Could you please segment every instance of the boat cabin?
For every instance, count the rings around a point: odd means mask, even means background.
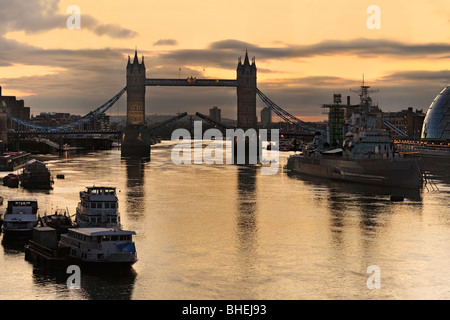
[[[88,262],[118,262],[131,264],[137,261],[137,255],[135,245],[133,241],[133,235],[137,235],[134,231],[120,230],[109,228],[75,228],[69,230],[67,234],[61,235],[60,245],[63,247],[70,247],[70,256]]]
[[[33,215],[37,214],[38,209],[38,205],[37,200],[33,199],[11,199],[9,200],[8,201],[7,208],[5,214],[33,214]]]
[[[112,187],[89,187],[84,191],[80,192],[80,201],[76,210],[76,221],[79,227],[116,227],[120,226],[120,215],[118,209],[118,199],[116,195],[116,188]]]
[[[80,203],[82,207],[90,209],[117,209],[118,207],[117,203],[116,188],[108,187],[89,187],[84,191],[80,191],[80,198],[81,202]]]

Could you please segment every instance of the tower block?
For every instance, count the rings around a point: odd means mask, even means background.
[[[127,125],[145,125],[145,100],[146,88],[145,84],[146,76],[146,68],[144,62],[144,57],[142,57],[142,63],[139,63],[137,54],[137,50],[132,64],[130,60],[130,57],[128,57],[127,72]]]
[[[150,136],[150,132],[146,124],[145,117],[145,100],[146,88],[145,84],[146,78],[146,68],[144,62],[144,57],[142,57],[142,62],[140,64],[136,51],[132,64],[129,56],[126,69],[127,95],[127,125],[122,135],[122,141],[121,152],[122,156],[133,156],[148,157],[150,154],[150,147],[151,141]]]
[[[237,80],[238,84],[237,91],[237,124],[238,128],[247,129],[254,128],[252,129],[257,129],[256,97],[257,81],[257,70],[254,57],[251,64],[250,64],[247,50],[243,64],[240,58],[239,60],[237,70]]]
[[[247,136],[245,138],[245,164],[251,164],[250,153],[250,144],[252,144],[251,140],[256,141],[258,148],[258,160],[259,158],[259,140],[256,132],[257,128],[256,98],[257,94],[257,70],[255,62],[255,58],[252,59],[252,63],[250,64],[247,50],[246,52],[243,64],[240,57],[237,68],[237,128],[246,131],[249,129],[254,129],[255,136],[251,137]],[[236,164],[238,160],[238,139],[235,137],[233,146],[234,150],[233,149]]]

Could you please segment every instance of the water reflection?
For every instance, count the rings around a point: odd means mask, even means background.
[[[450,162],[448,158],[430,157],[423,157],[421,158],[424,170],[425,170],[429,173],[429,177],[436,181],[441,182],[447,185],[450,185]]]
[[[83,298],[91,300],[130,300],[132,297],[134,289],[136,277],[136,273],[133,268],[129,270],[110,272],[106,272],[95,274],[87,274],[81,278],[83,294]]]
[[[58,292],[58,299],[65,296],[78,299],[95,300],[130,300],[133,294],[136,277],[136,273],[134,269],[115,270],[99,270],[85,269],[81,267],[80,289],[67,289],[67,281],[70,275],[63,270],[53,270],[33,268],[33,282],[37,290],[42,289],[44,292],[50,283]]]
[[[126,211],[128,216],[133,219],[134,218],[136,219],[142,216],[145,211],[144,205],[145,193],[144,183],[145,171],[145,167],[146,163],[150,162],[150,158],[122,158],[122,163],[126,168]]]
[[[327,203],[330,215],[330,227],[331,233],[332,243],[339,246],[342,246],[344,242],[343,234],[343,230],[345,230],[345,214],[347,207],[346,203],[346,199],[342,199],[342,196],[334,195],[330,193]]]
[[[402,188],[386,186],[382,186],[358,183],[348,182],[310,176],[292,172],[286,173],[289,177],[303,181],[305,184],[317,187],[325,187],[335,194],[349,194],[356,195],[362,201],[367,201],[368,197],[374,197],[389,200],[391,195],[402,196],[407,199],[422,202],[422,197],[421,190],[416,188]]]
[[[257,169],[252,166],[238,166],[237,175],[237,186],[236,190],[237,196],[237,207],[238,211],[236,216],[237,232],[237,240],[238,238],[237,249],[239,254],[238,259],[240,266],[240,272],[241,276],[240,283],[245,294],[253,297],[257,288],[250,286],[245,286],[245,284],[251,283],[256,276],[256,269],[258,241],[258,221],[257,217],[256,180]]]
[[[2,240],[2,245],[4,249],[4,254],[8,255],[12,255],[23,254],[25,250],[24,247],[26,243],[27,243],[29,239],[24,237],[25,238],[9,238],[4,236],[6,235],[3,235]]]
[[[240,250],[246,251],[253,250],[256,246],[257,229],[256,208],[256,175],[257,169],[252,167],[247,167],[243,166],[238,168],[237,175],[237,204],[238,210],[237,219],[239,246]]]
[[[346,236],[345,232],[352,229],[352,223],[358,221],[361,239],[361,244],[364,249],[370,248],[372,239],[379,236],[381,229],[387,227],[389,220],[389,216],[394,213],[395,209],[399,206],[412,205],[416,206],[415,211],[419,210],[421,212],[423,204],[422,191],[418,189],[389,187],[331,180],[294,173],[289,172],[288,176],[294,179],[300,180],[313,191],[317,204],[320,201],[325,204],[329,214],[331,242],[334,247],[341,248],[345,247],[345,242]],[[405,198],[408,202],[399,202],[391,201],[391,195],[399,195]]]

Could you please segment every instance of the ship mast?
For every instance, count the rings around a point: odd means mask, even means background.
[[[368,124],[368,118],[372,118],[373,114],[377,113],[379,111],[377,106],[374,106],[371,98],[369,94],[379,92],[379,90],[368,90],[371,88],[365,84],[364,74],[363,73],[362,84],[359,90],[354,90],[350,89],[350,91],[357,93],[360,97],[359,113],[361,117],[361,124],[363,128],[372,127],[374,126]]]
[[[362,84],[359,90],[354,90],[350,89],[350,91],[354,92],[359,94],[360,98],[360,104],[362,111],[368,112],[372,112],[372,100],[369,95],[371,93],[375,93],[380,91],[378,90],[369,90],[370,86],[365,85],[365,81],[363,73]]]

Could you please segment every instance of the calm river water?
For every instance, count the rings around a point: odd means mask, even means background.
[[[36,192],[0,187],[5,202],[10,197],[38,198],[41,214],[58,208],[66,208],[74,215],[80,193],[86,186],[117,186],[123,228],[136,231],[136,246],[139,260],[128,274],[95,274],[82,272],[80,289],[69,290],[66,286],[67,275],[43,273],[33,269],[32,264],[24,260],[23,243],[7,243],[2,239],[0,251],[1,299],[101,299],[164,300],[205,299],[218,300],[247,299],[251,300],[336,299],[450,299],[450,207],[448,203],[450,188],[450,167],[431,165],[439,191],[424,190],[417,194],[408,194],[404,202],[390,202],[391,191],[357,184],[331,182],[288,174],[283,168],[277,175],[261,175],[258,167],[226,165],[174,165],[171,160],[172,142],[165,142],[153,147],[151,161],[121,159],[119,150],[104,151],[69,157],[46,157],[45,161],[54,176],[64,173],[65,179],[55,180],[54,191]],[[381,289],[367,288],[367,267],[377,265],[380,270]],[[285,165],[288,154],[283,154],[279,166]]]

